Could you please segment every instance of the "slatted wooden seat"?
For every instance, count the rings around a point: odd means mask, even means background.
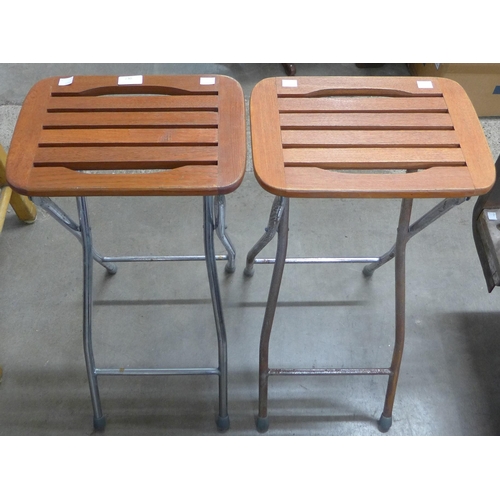
[[[97,375],[217,375],[219,379],[219,413],[216,424],[220,431],[229,428],[227,400],[227,344],[215,260],[228,260],[227,273],[234,270],[235,251],[225,233],[224,216],[225,204],[224,195],[235,190],[244,178],[246,157],[246,130],[243,92],[240,85],[230,77],[209,75],[168,76],[146,75],[129,77],[107,76],[78,76],[71,78],[50,78],[39,82],[31,90],[24,101],[14,133],[7,163],[7,180],[18,192],[31,196],[52,216],[81,241],[83,248],[84,289],[83,310],[84,350],[94,416],[94,427],[100,431],[106,426],[101,406],[97,381]],[[209,368],[97,368],[93,357],[92,336],[92,267],[94,259],[114,275],[117,262],[205,260],[206,264],[217,333],[218,366]],[[178,195],[203,197],[205,256],[139,256],[103,257],[93,247],[86,203],[87,196],[174,196]],[[79,225],[49,198],[74,195],[77,199]],[[214,255],[214,232],[227,250],[227,255]]]
[[[281,78],[262,80],[253,90],[251,102],[251,116],[255,173],[264,188],[277,195],[296,197],[447,197],[470,196],[487,191],[494,182],[495,174],[491,167],[491,153],[474,109],[462,87],[449,79],[421,79],[406,77],[302,77],[293,80]],[[412,171],[411,177],[400,173]]]
[[[221,76],[172,76],[144,75],[142,84],[118,84],[117,76],[77,76],[70,85],[60,85],[61,78],[51,78],[38,82],[26,97],[16,127],[8,161],[8,181],[20,193],[34,196],[157,195],[212,195],[229,193],[238,187],[244,175],[245,142],[244,101],[241,88],[235,80]],[[118,169],[120,173],[108,172]]]
[[[391,427],[393,406],[403,350],[405,330],[405,247],[411,237],[466,198],[487,192],[495,182],[495,169],[488,145],[474,108],[461,86],[451,80],[435,78],[389,77],[301,77],[297,78],[271,78],[259,82],[252,93],[250,107],[253,157],[255,174],[262,187],[276,196],[266,232],[248,254],[245,275],[253,276],[253,263],[275,263],[261,334],[259,370],[259,411],[256,428],[263,433],[268,429],[267,397],[269,375],[385,375],[389,377],[384,408],[378,423],[381,431],[386,432]],[[286,369],[269,367],[269,342],[285,263],[367,263],[362,272],[367,278],[379,267],[395,257],[396,298],[395,339],[391,365],[387,368],[306,368]],[[382,257],[326,258],[287,258],[289,199],[294,197],[315,198],[402,198],[396,245]],[[413,198],[432,198],[445,197],[444,201],[410,226]],[[278,233],[276,259],[256,259],[257,255],[271,240]],[[336,227],[332,216],[332,233]]]

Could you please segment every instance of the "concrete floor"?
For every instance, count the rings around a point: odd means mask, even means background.
[[[394,410],[394,423],[388,434],[380,435],[376,424],[383,407],[386,377],[329,377],[271,378],[269,396],[270,436],[479,436],[500,434],[500,311],[498,291],[488,294],[472,238],[471,219],[474,199],[460,205],[410,241],[407,253],[407,339]],[[36,223],[27,227],[10,211],[0,238],[0,364],[4,370],[0,390],[0,436],[52,435],[79,436],[92,434],[92,412],[81,342],[82,292],[81,247],[74,238],[40,209]],[[120,264],[118,273],[110,278],[99,266],[95,266],[95,348],[97,365],[139,367],[216,365],[215,332],[204,263]],[[393,339],[393,262],[366,279],[359,265],[286,267],[271,344],[271,365],[292,367],[353,366],[389,366]],[[249,148],[247,174],[241,187],[227,198],[227,230],[238,252],[236,274],[225,276],[223,262],[218,266],[228,338],[230,429],[226,436],[256,436],[259,338],[272,266],[258,266],[253,279],[243,277],[244,257],[265,229],[273,197],[258,187],[253,175]],[[107,418],[106,436],[216,435],[217,385],[216,377],[101,377],[100,382],[102,405]],[[104,254],[166,254],[203,253],[201,199],[120,198],[106,199],[92,198],[89,203],[95,246]],[[343,200],[291,200],[289,256],[381,255],[393,245],[400,201]],[[243,86],[247,102],[253,86],[263,77],[285,75],[280,63],[263,64],[0,64],[0,141],[7,150],[21,103],[33,83],[46,76],[79,74],[218,73],[235,77]],[[297,75],[408,75],[404,64],[388,64],[376,69],[359,69],[353,64],[297,64]],[[482,122],[495,159],[500,153],[500,120],[483,118]],[[414,219],[433,206],[433,201],[417,201],[414,210]],[[76,218],[74,199],[60,199],[60,205]],[[271,257],[275,247],[273,243],[264,253]]]

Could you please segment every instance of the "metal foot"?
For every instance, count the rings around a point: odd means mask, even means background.
[[[229,416],[223,417],[219,416],[216,421],[217,428],[219,432],[226,432],[229,428],[230,427],[230,423]]]
[[[106,417],[104,416],[98,418],[94,417],[93,422],[94,429],[97,431],[102,431],[105,429],[106,423]]]
[[[368,278],[372,276],[374,273],[374,269],[370,268],[369,266],[365,266],[362,271],[363,275]]]
[[[249,277],[253,277],[255,273],[255,270],[253,266],[251,267],[245,267],[244,272],[244,276]]]
[[[233,274],[235,272],[235,268],[236,268],[234,264],[232,265],[228,262],[225,267],[225,272],[228,274]]]
[[[256,422],[256,427],[258,432],[261,433],[265,433],[268,431],[269,427],[269,421],[268,417],[257,417]]]
[[[378,422],[378,427],[380,432],[384,433],[388,432],[392,425],[392,416],[390,417],[386,417],[382,414]]]

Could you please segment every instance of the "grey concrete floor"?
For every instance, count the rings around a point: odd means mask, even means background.
[[[470,230],[474,198],[456,208],[411,240],[407,253],[407,338],[394,410],[394,423],[388,434],[380,435],[376,423],[383,408],[386,377],[321,377],[271,378],[269,396],[270,436],[488,436],[500,434],[500,306],[498,291],[488,294]],[[36,223],[27,226],[10,211],[0,238],[0,364],[4,370],[0,390],[0,436],[62,435],[77,436],[92,435],[92,411],[82,350],[82,282],[80,243],[40,209]],[[95,267],[95,348],[97,365],[137,367],[195,366],[216,365],[215,332],[204,263],[197,263],[120,264],[118,274],[109,277],[99,266]],[[286,267],[271,344],[271,365],[291,367],[337,367],[389,366],[394,330],[394,265],[389,263],[366,280],[359,265]],[[245,255],[261,235],[266,225],[273,197],[262,190],[254,179],[249,148],[246,178],[241,187],[227,198],[227,230],[237,250],[237,271],[227,276],[220,262],[219,273],[228,338],[230,436],[257,436],[256,428],[259,339],[272,266],[258,266],[253,279],[243,277]],[[217,382],[216,377],[101,377],[100,382],[102,405],[107,419],[106,436],[216,436]],[[201,200],[185,198],[91,198],[89,204],[95,246],[104,254],[168,254],[203,253]],[[399,209],[398,200],[291,200],[289,256],[378,256],[390,248],[394,242]],[[263,77],[285,75],[280,63],[268,64],[0,64],[0,141],[7,150],[21,103],[33,83],[46,76],[79,74],[218,73],[232,76],[242,83],[247,101],[253,86]],[[353,64],[297,64],[297,75],[408,75],[405,64],[388,64],[376,69],[359,69]],[[495,159],[500,153],[500,120],[481,119]],[[414,220],[436,203],[428,200],[415,203]],[[62,198],[58,203],[76,218],[75,200]],[[275,247],[272,243],[264,254],[271,257]]]

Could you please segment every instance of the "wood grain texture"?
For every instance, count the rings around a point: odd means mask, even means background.
[[[237,188],[243,179],[246,159],[246,138],[244,98],[240,85],[229,77],[214,75],[196,75],[178,76],[144,75],[142,84],[118,85],[118,76],[75,76],[71,85],[61,86],[57,77],[40,81],[31,89],[24,102],[12,140],[7,167],[8,182],[22,193],[39,196],[162,195],[199,195],[226,194]],[[202,83],[201,77],[212,79],[206,84]]]
[[[495,168],[482,128],[467,95],[459,85],[449,80],[436,78],[392,77],[301,77],[268,79],[259,83],[253,91],[251,105],[252,144],[256,177],[264,188],[276,195],[306,197],[459,197],[480,194],[490,189],[495,179]]]

